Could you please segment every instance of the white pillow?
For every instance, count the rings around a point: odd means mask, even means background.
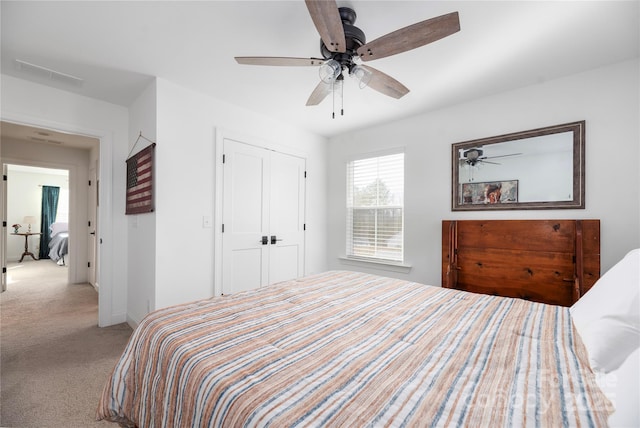
[[[640,331],[620,317],[607,316],[591,324],[587,329],[587,333],[583,340],[588,351],[591,367],[595,370],[608,373],[620,367],[625,360],[632,352],[640,347]]]
[[[610,415],[608,420],[609,426],[614,428],[621,427],[636,427],[640,426],[640,395],[640,349],[636,349],[621,365],[618,369],[606,374],[596,373],[596,380],[598,385],[606,396],[610,399],[615,409],[614,413]]]
[[[593,287],[570,308],[573,322],[587,349],[591,363],[593,368],[607,373],[618,368],[634,350],[640,346],[640,248],[630,252],[599,279]]]
[[[52,224],[51,224],[50,228],[51,234],[52,237],[62,232],[67,232],[68,230],[68,223],[64,222],[56,222]]]

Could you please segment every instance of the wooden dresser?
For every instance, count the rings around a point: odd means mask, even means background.
[[[570,306],[592,286],[600,276],[600,220],[443,220],[442,225],[442,286],[472,292],[518,298],[557,305]]]

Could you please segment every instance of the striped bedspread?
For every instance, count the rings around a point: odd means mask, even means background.
[[[487,296],[354,272],[332,271],[251,291],[163,309],[148,315],[134,332],[104,389],[97,416],[127,426],[152,427],[305,427],[452,426],[489,427],[508,426],[575,427],[606,426],[610,405],[595,383],[584,348],[573,327],[568,309],[515,299]]]

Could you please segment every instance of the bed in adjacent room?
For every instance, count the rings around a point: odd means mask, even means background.
[[[509,297],[487,295],[355,272],[331,271],[246,292],[161,309],[148,315],[140,323],[106,384],[98,410],[98,418],[137,427],[254,426],[607,426],[611,412],[625,418],[624,400],[599,386],[599,373],[617,374],[637,352],[637,346],[606,345],[601,357],[609,372],[593,370],[593,336],[621,337],[615,332],[638,318],[637,307],[628,303],[637,298],[638,279],[628,267],[618,282],[614,312],[630,313],[629,318],[618,317],[613,325],[600,322],[610,315],[598,291],[609,287],[606,276],[570,308]],[[593,298],[598,299],[601,311],[592,312]],[[637,336],[637,326],[621,330]],[[625,260],[639,269],[636,257]],[[617,362],[609,361],[614,353]]]
[[[64,222],[55,222],[50,226],[51,236],[49,243],[49,251],[48,255],[51,260],[62,266],[66,264],[65,258],[68,253],[68,242],[69,238],[68,229],[68,223]]]

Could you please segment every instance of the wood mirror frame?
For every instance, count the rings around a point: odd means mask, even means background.
[[[557,209],[585,209],[585,155],[585,120],[570,123],[452,144],[452,211],[501,210]],[[555,169],[565,183],[558,183],[558,188],[562,187],[567,195],[564,200],[546,195],[542,197],[536,196],[528,200],[517,194],[546,193],[550,183],[541,184],[541,189],[532,189],[533,176],[540,177],[542,181],[551,179],[544,169],[550,170],[550,163],[556,163],[554,148],[556,140],[567,149],[566,159],[561,159]],[[491,177],[474,181],[473,171],[485,165],[490,166],[492,174],[484,174]],[[511,163],[511,175],[501,177],[498,166],[506,163]],[[530,150],[536,150],[551,147],[541,155],[526,152]],[[467,171],[465,181],[461,180],[463,167]],[[506,147],[514,153],[503,154]],[[516,171],[523,177],[514,177]],[[568,164],[572,165],[572,171],[565,171],[570,168]],[[569,152],[573,153],[569,160]],[[490,191],[498,189],[494,194]],[[566,167],[562,168],[562,161]],[[504,166],[503,170],[510,169]]]

